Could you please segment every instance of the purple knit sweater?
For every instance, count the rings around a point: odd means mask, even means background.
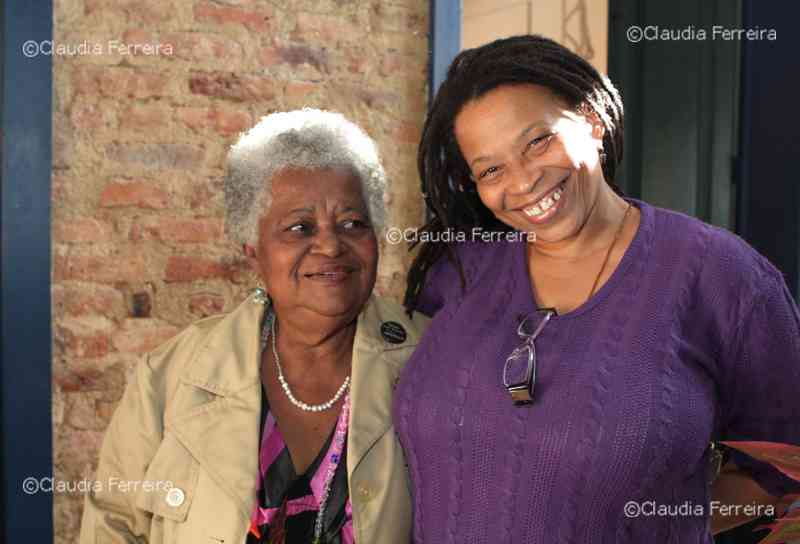
[[[395,396],[394,417],[407,456],[414,490],[415,542],[422,543],[712,543],[707,519],[712,510],[707,482],[710,439],[767,440],[800,444],[800,316],[779,272],[738,237],[687,216],[632,201],[641,211],[640,228],[617,269],[605,285],[579,309],[551,320],[536,341],[538,372],[534,405],[515,408],[501,382],[503,360],[521,343],[515,332],[520,318],[536,310],[527,273],[525,242],[463,243],[458,248],[469,284],[462,293],[456,269],[444,257],[433,267],[423,294],[421,310],[435,317],[403,373]],[[737,456],[735,460],[775,495],[800,489],[770,468]],[[667,515],[628,517],[624,506],[634,500]]]

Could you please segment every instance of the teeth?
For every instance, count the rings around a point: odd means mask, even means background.
[[[531,208],[524,210],[525,214],[531,217],[539,216],[551,208],[562,196],[563,188],[559,188],[553,192],[550,196],[543,199],[537,204]]]

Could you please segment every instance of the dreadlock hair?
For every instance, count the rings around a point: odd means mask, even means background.
[[[464,272],[457,254],[445,236],[436,234],[446,232],[469,232],[475,227],[501,232],[513,230],[501,222],[483,205],[454,135],[454,120],[466,104],[503,85],[535,84],[546,87],[576,111],[594,113],[604,125],[603,150],[600,156],[603,174],[613,191],[623,194],[613,182],[623,151],[623,105],[618,91],[608,79],[582,58],[556,42],[538,35],[524,35],[499,40],[473,49],[462,51],[450,65],[445,79],[435,96],[424,125],[417,160],[423,195],[431,220],[421,228],[424,242],[410,269],[404,304],[410,315],[414,311],[428,271],[444,253],[458,270],[462,290],[467,287]]]

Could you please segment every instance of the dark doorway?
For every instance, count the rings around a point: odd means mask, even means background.
[[[627,193],[656,205],[679,210],[738,233],[782,271],[796,299],[800,285],[800,189],[791,165],[800,154],[800,140],[796,133],[800,114],[795,106],[798,80],[796,52],[800,49],[800,36],[793,26],[800,16],[798,3],[758,2],[754,0],[713,0],[705,3],[694,0],[610,0],[609,75],[621,90],[626,107],[625,160],[620,184]],[[719,544],[746,544],[758,542],[766,534],[752,532],[763,520],[743,526],[716,539]],[[776,40],[763,33],[756,39],[725,39],[715,28],[775,30]],[[630,39],[629,28],[669,30],[668,39]]]

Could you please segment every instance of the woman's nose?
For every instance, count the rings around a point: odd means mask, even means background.
[[[534,161],[526,161],[523,159],[512,169],[511,176],[511,182],[507,190],[513,195],[521,195],[530,193],[542,178],[543,172],[541,168],[534,164]]]
[[[344,247],[339,235],[335,229],[320,229],[317,233],[314,239],[313,250],[330,257],[335,257],[342,253]]]

